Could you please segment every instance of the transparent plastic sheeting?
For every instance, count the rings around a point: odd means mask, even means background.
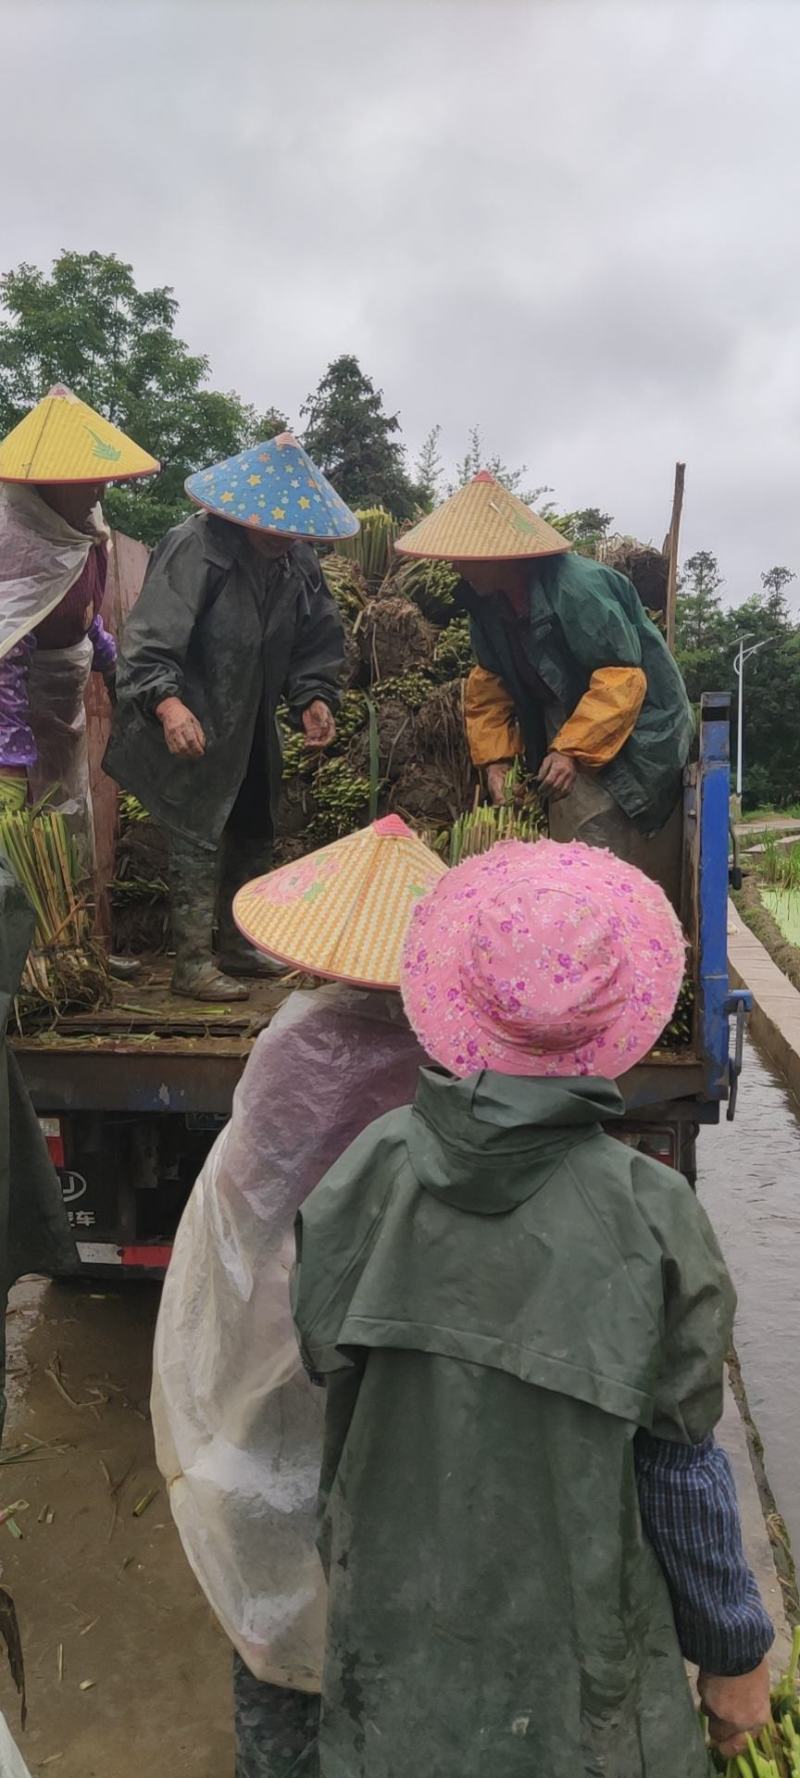
[[[255,1045],[235,1095],[231,1121],[216,1141],[193,1190],[179,1227],[165,1284],[156,1332],[152,1408],[157,1454],[187,1558],[226,1633],[256,1677],[301,1689],[318,1689],[324,1626],[324,1584],[315,1545],[315,1508],[321,1452],[324,1392],[308,1382],[300,1361],[290,1312],[289,1278],[294,1258],[294,1223],[297,1209],[330,1166],[372,1120],[413,1099],[422,1054],[403,1017],[399,997],[334,985],[291,995]]]
[[[0,659],[37,625],[61,601],[82,572],[98,532],[106,532],[99,506],[93,509],[92,522],[95,528],[93,534],[77,532],[44,502],[34,488],[8,484],[0,488]]]
[[[0,1778],[31,1778],[29,1770],[22,1758],[9,1730],[4,1717],[0,1712]]]

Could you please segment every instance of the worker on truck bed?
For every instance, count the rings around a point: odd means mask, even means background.
[[[295,1211],[322,1175],[371,1120],[410,1101],[424,1055],[403,1014],[398,991],[401,947],[415,901],[445,873],[442,862],[393,815],[243,889],[234,904],[237,917],[254,942],[308,973],[336,976],[326,987],[293,992],[255,1044],[234,1099],[232,1117],[205,1162],[180,1223],[162,1296],[154,1352],[152,1413],[157,1455],[188,1559],[233,1646],[237,1778],[314,1778],[325,1616],[324,1581],[315,1543],[315,1506],[322,1450],[322,1397],[305,1376],[292,1327],[289,1291]]]
[[[469,613],[477,663],[467,685],[466,722],[472,761],[486,770],[491,798],[501,802],[506,775],[514,757],[524,753],[548,801],[550,837],[605,846],[661,882],[677,906],[680,891],[682,775],[693,735],[692,713],[681,676],[660,633],[646,614],[631,583],[620,573],[573,553],[567,540],[484,470],[397,542],[401,555],[448,559],[463,577],[457,596]]]
[[[307,1370],[326,1386],[320,1546],[330,1585],[320,1738],[320,1778],[612,1778],[708,1778],[709,1761],[682,1658],[700,1667],[699,1690],[714,1742],[728,1755],[770,1718],[766,1654],[774,1634],[745,1561],[730,1465],[715,1444],[735,1295],[709,1223],[684,1177],[606,1134],[625,1111],[615,1079],[645,1056],[672,1011],[684,971],[683,932],[662,890],[631,866],[586,845],[510,841],[449,871],[415,909],[403,954],[404,1008],[424,1050],[439,1065],[422,1071],[414,1104],[371,1125],[299,1209],[293,1308]]]
[[[237,933],[230,911],[238,887],[269,867],[281,776],[281,751],[276,716],[281,699],[309,747],[322,748],[333,742],[344,655],[343,627],[312,545],[356,534],[359,523],[290,434],[284,434],[188,478],[187,493],[203,510],[168,532],[152,556],[142,589],[123,631],[117,685],[118,702],[104,769],[139,800],[169,834],[175,993],[203,1000],[244,999],[250,990],[227,975],[267,975],[271,966]],[[211,955],[217,910],[220,968]]]
[[[155,473],[159,463],[62,385],[56,385],[0,444],[0,805],[14,809],[47,796],[50,807],[64,812],[87,880],[95,865],[84,696],[91,672],[101,675],[113,696],[117,645],[104,627],[101,611],[106,584],[110,542],[100,503],[107,483]]]

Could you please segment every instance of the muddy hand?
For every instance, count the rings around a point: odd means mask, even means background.
[[[497,806],[502,804],[504,800],[507,780],[511,767],[507,760],[490,764],[486,769],[486,782],[490,803]]]
[[[198,720],[183,702],[175,696],[164,700],[156,709],[156,714],[161,723],[167,747],[174,755],[196,759],[202,757],[205,751],[206,743],[204,732]]]
[[[746,1750],[748,1734],[755,1739],[764,1725],[770,1720],[770,1683],[768,1666],[765,1660],[750,1673],[733,1677],[719,1676],[700,1672],[698,1679],[698,1691],[704,1711],[708,1718],[710,1740],[724,1757],[730,1758]]]
[[[544,797],[559,800],[568,795],[574,786],[577,770],[574,760],[568,756],[557,752],[551,752],[546,757],[537,776],[538,787]]]
[[[304,710],[302,716],[302,724],[306,745],[310,748],[323,748],[332,744],[336,736],[336,724],[332,713],[323,700],[317,699]]]

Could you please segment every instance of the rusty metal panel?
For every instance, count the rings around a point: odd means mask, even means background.
[[[102,760],[109,736],[111,712],[105,687],[100,677],[94,674],[90,676],[86,700],[90,780],[93,803],[97,865],[98,925],[107,933],[110,926],[107,890],[113,875],[118,821],[117,814],[118,791],[115,785],[102,771]],[[103,606],[103,619],[107,629],[118,638],[124,622],[140,591],[150,553],[147,546],[116,531],[113,536],[106,593]]]
[[[230,1115],[233,1095],[247,1060],[244,1045],[242,1054],[211,1056],[187,1049],[164,1053],[145,1049],[95,1050],[87,1038],[85,1048],[42,1050],[14,1046],[34,1109],[41,1115],[63,1115],[78,1111],[125,1111],[129,1113],[214,1113],[226,1117]]]

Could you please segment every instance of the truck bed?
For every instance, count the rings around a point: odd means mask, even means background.
[[[228,1113],[234,1088],[255,1039],[299,979],[254,982],[247,1002],[207,1004],[172,995],[169,984],[171,965],[167,959],[145,960],[141,976],[131,983],[114,983],[112,1003],[105,1009],[62,1015],[49,1030],[12,1041],[36,1109],[53,1113],[73,1109],[100,1110],[180,1111]]]

